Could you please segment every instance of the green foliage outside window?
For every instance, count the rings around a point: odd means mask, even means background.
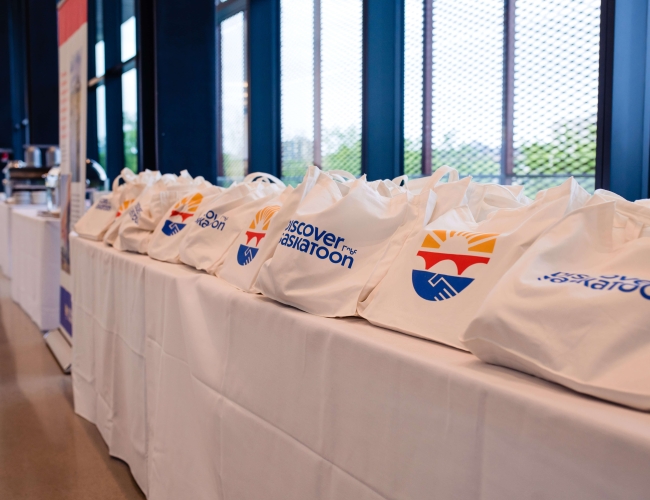
[[[123,130],[124,152],[124,157],[125,167],[136,173],[138,172],[138,145],[137,122],[137,118],[123,114]]]
[[[550,140],[539,140],[526,142],[515,150],[515,164],[511,183],[516,184],[524,184],[529,195],[534,195],[537,191],[560,183],[570,176],[577,176],[578,181],[588,190],[593,190],[595,182],[596,137],[597,131],[594,119],[560,124],[556,127]],[[441,145],[432,150],[432,170],[444,165],[448,165],[458,169],[461,175],[471,175],[481,182],[498,182],[500,178],[501,166],[500,148],[491,148],[480,143],[457,143],[452,134],[448,134]],[[407,139],[404,146],[404,170],[407,175],[414,176],[421,175],[421,145]]]

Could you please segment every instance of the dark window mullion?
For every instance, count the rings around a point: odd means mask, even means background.
[[[103,24],[105,47],[105,57],[106,75],[104,79],[106,90],[106,126],[107,170],[108,176],[112,179],[118,176],[125,164],[124,153],[122,104],[121,65],[121,1],[103,1]]]
[[[92,86],[90,82],[94,79],[96,70],[95,52],[96,34],[96,0],[90,0],[88,3],[88,45],[87,64],[88,76],[87,107],[86,156],[96,161],[99,161],[99,154],[97,128],[97,113],[96,84]]]
[[[503,90],[503,126],[501,160],[501,176],[500,183],[505,184],[510,183],[514,170],[514,105],[515,65],[515,0],[505,0],[504,8],[504,69],[503,73],[504,77]]]
[[[314,9],[313,14],[313,37],[314,41],[313,52],[314,67],[313,84],[313,92],[314,120],[313,124],[314,128],[313,153],[313,163],[322,168],[322,148],[321,144],[322,138],[322,96],[321,63],[322,59],[321,36],[322,29],[321,18],[321,0],[313,0]]]
[[[423,89],[422,152],[422,174],[426,176],[431,174],[432,170],[432,119],[433,65],[433,0],[424,0],[423,52]]]
[[[612,91],[613,81],[615,12],[616,8],[614,0],[602,0],[601,7],[599,66],[599,77],[597,123],[596,159],[595,170],[595,189],[610,189],[610,164],[612,121]],[[650,190],[650,184],[646,187]]]
[[[155,141],[156,127],[155,73],[154,20],[154,0],[137,0],[135,5],[136,29],[136,64],[138,79],[137,99],[138,103],[138,135],[139,169],[158,170]]]
[[[221,43],[221,23],[218,21],[216,25],[216,64],[217,68],[216,75],[216,136],[217,176],[219,178],[224,176],[223,153],[223,145],[222,140],[223,136],[222,117],[222,98],[221,100],[222,82]]]
[[[245,105],[246,127],[247,155],[245,171],[245,175],[251,172],[250,168],[251,146],[250,135],[251,125],[250,104],[250,89],[249,85],[250,65],[248,54],[249,26],[249,16],[248,11],[245,7],[243,10],[244,26],[244,38],[243,42],[244,52],[244,81],[246,86],[245,95]]]

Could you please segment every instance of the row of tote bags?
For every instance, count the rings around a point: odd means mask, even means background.
[[[455,169],[439,168],[430,178],[372,182],[311,167],[298,187],[286,187],[275,178],[255,174],[226,190],[203,185],[183,196],[160,217],[146,244],[149,255],[162,261],[182,262],[220,277],[242,290],[261,293],[276,300],[321,316],[362,316],[374,324],[475,352],[480,358],[542,376],[581,391],[634,406],[650,408],[650,382],[646,377],[636,389],[637,399],[600,391],[600,384],[585,382],[587,378],[602,375],[604,352],[614,353],[612,364],[619,367],[625,349],[611,350],[612,344],[639,334],[648,303],[636,304],[635,329],[614,322],[597,321],[586,300],[581,314],[570,316],[575,296],[599,289],[585,286],[557,294],[560,315],[546,309],[545,301],[531,299],[540,290],[571,282],[571,278],[553,273],[578,273],[577,281],[588,270],[560,265],[574,255],[567,248],[582,248],[578,254],[591,252],[595,261],[604,260],[603,247],[575,243],[594,234],[623,234],[641,248],[648,243],[643,213],[650,210],[641,203],[634,204],[635,222],[630,222],[628,202],[603,191],[591,196],[572,179],[537,194],[534,200],[525,197],[521,187],[474,183],[470,178],[459,179]],[[562,269],[524,281],[530,290],[520,284],[516,270],[533,255],[554,230],[595,207],[612,213],[597,225],[580,222],[553,243],[542,260]],[[638,257],[631,267],[640,271],[631,275],[628,267],[610,275],[619,277],[619,300],[645,300],[650,291],[642,280],[650,276]],[[557,350],[552,332],[560,344],[572,335],[582,338],[584,351],[567,349],[562,363],[553,357]],[[628,395],[628,382],[618,374],[611,385]],[[650,353],[634,352],[640,362],[649,360]],[[577,376],[574,358],[587,365]],[[614,306],[601,305],[602,315],[611,314]],[[545,268],[535,260],[530,274]],[[598,343],[598,338],[609,333],[611,341]],[[569,335],[558,324],[564,321]]]

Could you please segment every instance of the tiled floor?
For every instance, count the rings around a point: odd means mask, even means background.
[[[73,408],[71,377],[63,374],[44,342],[42,335],[22,310],[10,299],[10,281],[0,274],[0,499],[5,500],[96,500],[143,499],[144,496],[135,483],[125,463],[109,457],[107,448],[95,426],[75,414]]]

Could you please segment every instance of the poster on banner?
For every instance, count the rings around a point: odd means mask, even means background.
[[[85,177],[87,101],[87,36],[87,0],[63,0],[57,4],[58,13],[59,55],[59,139],[61,154],[61,293],[60,329],[72,338],[72,310],[70,264],[70,245],[69,232],[85,211]]]

